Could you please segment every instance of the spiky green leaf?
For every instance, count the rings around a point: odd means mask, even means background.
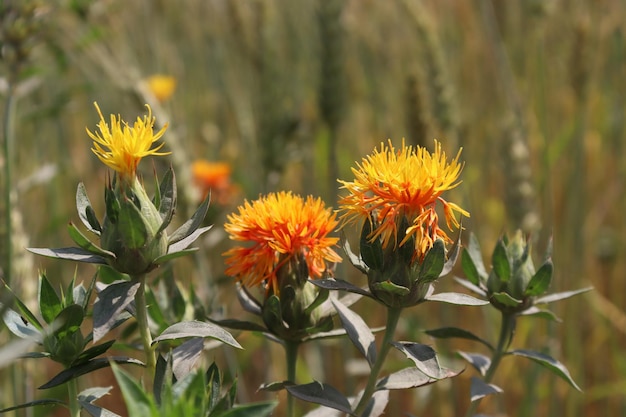
[[[47,278],[46,274],[42,272],[39,277],[39,294],[38,301],[41,314],[46,323],[51,324],[63,309],[63,304],[57,293]]]
[[[574,381],[566,367],[560,362],[548,355],[538,352],[530,350],[523,350],[519,349],[507,353],[517,356],[525,357],[534,361],[563,379],[571,385],[575,389],[582,392],[579,386]]]
[[[538,296],[544,293],[549,287],[552,279],[553,269],[553,263],[549,258],[537,271],[534,275],[529,282],[527,287],[524,293],[525,296]]]
[[[97,235],[100,235],[102,229],[94,210],[87,195],[84,184],[80,182],[77,188],[76,197],[76,205],[79,217],[82,222],[88,230]]]
[[[511,276],[511,265],[510,265],[504,241],[501,239],[499,239],[495,247],[492,257],[492,264],[493,270],[502,283],[505,283],[509,281]]]
[[[208,195],[199,207],[189,220],[188,220],[181,226],[169,237],[169,241],[170,245],[180,241],[188,237],[198,229],[204,220],[209,207],[210,199]],[[209,228],[204,228],[206,232]]]
[[[101,248],[92,242],[84,235],[76,227],[72,222],[69,222],[68,227],[68,232],[73,241],[81,248],[87,251],[92,254],[105,258],[113,259],[115,256],[112,252],[105,250]]]

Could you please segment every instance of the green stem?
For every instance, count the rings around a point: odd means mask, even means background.
[[[145,274],[135,278],[141,283],[135,295],[135,299],[136,317],[138,324],[145,355],[146,366],[148,373],[150,383],[154,380],[156,365],[156,357],[154,348],[152,346],[152,338],[148,324],[147,305],[145,295]]]
[[[78,402],[78,396],[77,379],[75,378],[70,380],[67,384],[68,390],[69,401],[70,417],[80,417],[80,412],[81,408]]]
[[[11,201],[13,152],[12,148],[14,137],[15,98],[14,93],[15,89],[11,83],[9,86],[4,115],[3,146],[4,171],[3,175],[4,179],[4,194],[5,226],[4,243],[6,259],[0,261],[4,261],[5,270],[4,271],[4,281],[10,285],[12,276],[12,243],[11,239],[12,225],[12,205]]]
[[[296,367],[298,351],[301,342],[286,341],[285,344],[286,357],[287,375],[287,380],[292,383],[296,383]],[[287,403],[287,417],[294,417],[294,399],[292,395],[288,392]]]
[[[503,312],[499,338],[497,346],[491,359],[490,365],[486,373],[483,381],[487,384],[489,384],[493,378],[501,360],[505,356],[514,335],[516,319],[514,314],[508,314]],[[481,399],[472,402],[466,414],[466,417],[472,417],[481,401]]]
[[[354,411],[354,414],[358,416],[362,414],[375,391],[375,386],[380,372],[386,357],[392,345],[391,344],[400,316],[402,308],[396,308],[388,307],[387,314],[387,321],[381,347],[368,379],[366,387],[357,406]]]

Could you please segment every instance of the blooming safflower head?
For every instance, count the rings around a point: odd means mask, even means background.
[[[225,252],[227,269],[226,273],[234,277],[246,287],[262,286],[276,294],[280,293],[279,271],[290,264],[294,260],[302,259],[306,264],[306,272],[309,278],[320,278],[330,263],[340,262],[341,258],[333,249],[339,239],[327,236],[337,227],[336,215],[325,207],[321,199],[310,196],[305,199],[290,192],[271,193],[252,202],[245,201],[236,213],[229,215],[225,228],[232,240],[249,243],[244,246],[237,246]],[[305,281],[308,277],[299,277]]]
[[[331,263],[340,262],[341,258],[333,249],[339,239],[327,236],[337,227],[336,216],[330,209],[326,209],[321,199],[309,196],[305,199],[290,192],[280,192],[270,194],[252,202],[245,201],[236,214],[229,215],[225,228],[231,239],[248,243],[225,252],[227,269],[226,273],[235,277],[244,287],[265,286],[265,296],[260,308],[263,321],[271,333],[284,340],[301,341],[312,334],[332,328],[332,319],[324,314],[319,306],[328,296],[328,290],[321,290],[307,280],[321,277]]]
[[[438,278],[446,261],[445,243],[453,242],[439,226],[438,205],[442,206],[448,228],[461,227],[454,212],[468,216],[467,212],[455,204],[445,200],[441,194],[459,185],[458,179],[462,166],[458,161],[460,151],[453,160],[448,161],[440,143],[435,142],[435,150],[432,154],[424,148],[408,146],[403,141],[401,149],[396,150],[390,140],[388,145],[383,144],[353,169],[355,179],[351,181],[339,181],[349,193],[340,199],[340,208],[344,225],[354,222],[362,223],[360,246],[362,264],[354,265],[367,274],[369,287],[375,297],[387,306],[398,307],[408,307],[423,301],[431,288],[431,282]]]
[[[149,114],[142,119],[138,117],[133,127],[122,120],[120,116],[110,115],[110,126],[106,122],[98,105],[94,103],[100,117],[100,121],[97,126],[100,132],[91,133],[90,129],[86,129],[90,138],[94,141],[92,151],[104,164],[116,171],[123,185],[131,184],[134,180],[139,162],[144,157],[150,155],[166,155],[170,152],[157,152],[164,146],[163,142],[152,149],[152,145],[161,138],[167,128],[167,124],[157,132],[152,132],[155,120],[152,116],[151,107],[146,105]]]
[[[86,131],[94,141],[93,151],[101,161],[116,171],[112,179],[109,175],[104,189],[105,215],[102,222],[98,219],[88,197],[84,184],[79,184],[76,194],[76,205],[81,221],[88,230],[100,238],[100,246],[90,240],[71,222],[68,226],[70,236],[78,246],[57,250],[45,248],[30,248],[31,252],[51,257],[98,264],[107,264],[118,272],[130,275],[133,279],[140,278],[164,262],[189,253],[195,249],[187,249],[201,234],[209,230],[211,226],[200,227],[209,209],[209,199],[205,199],[193,216],[170,235],[166,231],[172,220],[176,210],[177,190],[174,171],[171,167],[157,184],[153,198],[148,197],[141,180],[136,176],[136,170],[141,157],[152,154],[163,155],[157,151],[162,145],[150,150],[154,141],[161,137],[166,127],[154,135],[152,128],[155,121],[148,106],[148,116],[140,119],[132,127],[112,114],[110,127],[106,124],[99,107],[95,104],[101,119],[98,125],[100,133],[96,134]]]
[[[463,165],[458,162],[461,150],[452,161],[448,161],[440,143],[435,140],[435,152],[430,154],[426,148],[406,146],[403,140],[401,149],[396,150],[390,140],[387,145],[381,144],[380,150],[376,150],[353,169],[355,177],[354,181],[339,181],[349,193],[340,199],[340,208],[343,212],[342,219],[345,223],[357,221],[368,221],[376,223],[368,237],[371,241],[381,238],[383,249],[390,244],[402,246],[414,238],[416,246],[414,253],[415,258],[421,259],[438,238],[450,244],[451,240],[439,226],[439,218],[436,208],[438,204],[442,206],[448,228],[459,227],[459,223],[455,216],[455,212],[466,216],[470,214],[457,205],[446,200],[441,196],[445,191],[455,188],[459,183],[458,178]],[[409,222],[406,229],[399,227],[405,219]]]

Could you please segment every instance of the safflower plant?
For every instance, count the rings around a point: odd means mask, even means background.
[[[352,180],[339,180],[342,189],[337,212],[318,198],[285,191],[273,192],[245,202],[227,218],[224,228],[234,245],[224,253],[225,274],[234,278],[238,299],[252,320],[207,316],[195,291],[184,291],[170,275],[152,283],[150,274],[174,259],[198,251],[189,246],[212,226],[203,226],[209,206],[209,192],[192,217],[170,234],[167,230],[174,217],[177,197],[175,173],[171,167],[155,185],[151,199],[136,171],[143,157],[164,155],[166,125],[155,132],[151,110],[132,125],[112,114],[108,124],[96,103],[99,118],[98,132],[86,130],[93,143],[92,152],[114,173],[104,181],[104,218],[97,217],[82,183],[77,186],[76,205],[82,225],[100,241],[93,242],[70,221],[67,231],[77,246],[60,248],[30,248],[31,252],[48,257],[95,264],[100,268],[87,289],[74,281],[59,296],[44,273],[40,274],[39,312],[33,312],[17,296],[0,306],[6,327],[23,340],[19,347],[41,346],[36,352],[11,356],[53,359],[64,369],[40,388],[67,384],[68,401],[50,398],[12,406],[0,412],[41,405],[65,405],[73,417],[84,411],[94,416],[117,416],[95,403],[113,388],[93,387],[78,391],[80,376],[111,366],[130,416],[267,416],[276,411],[277,401],[237,404],[237,380],[227,387],[215,361],[205,369],[200,364],[207,337],[228,348],[244,348],[227,329],[256,332],[285,348],[285,379],[265,382],[259,389],[266,392],[287,391],[286,416],[293,417],[299,410],[296,399],[316,404],[307,417],[341,415],[377,417],[386,411],[390,390],[417,388],[459,375],[464,369],[446,367],[431,344],[395,339],[402,313],[429,301],[470,306],[490,305],[502,313],[502,330],[496,346],[468,331],[453,326],[425,331],[434,338],[462,337],[484,344],[492,355],[460,353],[484,378],[473,378],[467,415],[473,415],[482,397],[503,391],[491,382],[501,358],[510,355],[525,357],[540,363],[579,389],[564,365],[542,353],[510,347],[517,318],[532,315],[555,318],[541,305],[583,292],[587,289],[545,296],[554,270],[549,256],[536,271],[526,242],[520,234],[498,241],[492,257],[492,270],[487,274],[476,237],[470,235],[468,249],[461,249],[462,218],[471,214],[445,195],[460,184],[461,150],[450,160],[437,140],[433,152],[403,143],[397,150],[389,139],[354,167]],[[323,338],[347,336],[371,369],[359,392],[346,393],[324,381],[299,381],[296,370],[301,346]],[[435,292],[436,283],[451,273],[459,257],[467,280],[456,279],[479,297],[455,292]],[[357,302],[378,304],[385,312],[385,327],[373,330],[351,306]],[[336,265],[342,261],[337,247],[341,246],[353,266],[364,276],[362,285],[338,277]],[[386,361],[392,348],[406,356],[409,365],[398,371],[386,371]],[[144,356],[106,356],[111,348],[140,346]],[[352,252],[348,238],[333,235],[357,227],[358,255]],[[129,364],[145,368],[140,381],[123,368]],[[112,331],[130,320],[119,341]],[[85,333],[87,317],[92,317],[93,328]],[[0,364],[9,362],[1,351]]]
[[[200,227],[209,206],[208,195],[192,217],[170,235],[165,231],[173,218],[176,207],[176,185],[174,171],[170,168],[156,188],[154,197],[150,199],[136,173],[141,158],[151,155],[168,155],[159,151],[164,145],[151,146],[164,135],[167,125],[155,133],[153,129],[155,121],[148,106],[148,116],[138,118],[132,126],[113,114],[108,125],[99,107],[95,104],[100,118],[99,133],[86,132],[93,141],[92,150],[99,160],[115,172],[113,178],[107,180],[104,191],[106,212],[103,220],[99,222],[82,183],[77,186],[76,203],[80,219],[89,231],[100,238],[100,245],[91,241],[70,221],[68,228],[69,234],[78,247],[59,248],[29,248],[31,252],[48,257],[95,264],[104,267],[102,274],[120,278],[109,284],[94,285],[98,293],[91,312],[87,312],[87,302],[94,286],[82,296],[80,305],[72,302],[75,289],[68,290],[60,299],[42,274],[39,307],[48,327],[44,328],[22,302],[16,299],[19,313],[11,309],[3,315],[5,323],[17,335],[43,345],[44,352],[33,356],[47,356],[63,365],[65,370],[40,388],[44,389],[67,382],[69,395],[68,407],[72,416],[79,416],[82,408],[94,415],[116,415],[91,403],[110,391],[106,388],[90,389],[77,394],[75,379],[84,374],[117,362],[138,364],[145,367],[144,386],[140,386],[121,370],[114,367],[114,372],[120,384],[129,412],[141,411],[138,415],[178,415],[177,411],[191,407],[205,415],[221,415],[233,409],[234,391],[222,397],[220,377],[212,365],[206,374],[197,370],[189,370],[201,354],[204,338],[211,338],[236,348],[242,348],[229,332],[209,322],[195,320],[174,323],[153,339],[149,321],[146,295],[154,297],[146,288],[148,273],[170,260],[197,251],[188,247],[212,226]],[[114,344],[115,339],[84,350],[88,341],[95,343],[132,316],[135,317],[144,354],[143,361],[127,358],[94,358],[104,353]],[[157,355],[157,344],[178,339],[188,339],[165,356]],[[257,415],[266,415],[274,406],[268,403],[247,405],[238,409]],[[85,339],[79,327],[87,315],[93,315],[93,329]],[[14,406],[1,411],[59,402],[52,399]],[[143,390],[153,391],[151,397]]]

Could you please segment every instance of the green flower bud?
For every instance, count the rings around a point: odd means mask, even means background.
[[[491,303],[497,308],[503,311],[514,312],[523,311],[532,305],[532,298],[527,292],[530,283],[536,272],[530,253],[530,245],[519,229],[510,240],[505,238],[498,243],[492,257],[493,268],[489,274],[486,284],[487,292]]]
[[[66,367],[70,367],[82,352],[85,345],[84,337],[79,330],[71,333],[64,333],[60,336],[55,334],[48,336],[43,342],[45,350],[50,353],[50,358],[54,361],[62,364]]]
[[[102,248],[115,254],[117,258],[109,260],[109,264],[117,271],[131,275],[140,275],[148,272],[155,267],[154,260],[167,253],[168,243],[167,235],[163,226],[163,220],[158,210],[146,193],[139,180],[135,179],[128,189],[117,183],[105,191],[106,215],[102,226],[101,243]]]
[[[308,266],[303,256],[290,258],[277,272],[277,278],[279,285],[279,293],[275,294],[271,288],[262,306],[262,315],[264,323],[272,333],[284,340],[301,341],[312,334],[332,329],[332,321],[331,317],[323,315],[319,306],[328,298],[328,290],[323,290],[308,282]]]
[[[522,235],[522,232],[518,230],[508,245],[507,250],[512,268],[511,279],[508,284],[507,291],[512,297],[519,299],[523,298],[529,283],[535,273],[535,268],[530,253],[530,246],[526,240]]]

